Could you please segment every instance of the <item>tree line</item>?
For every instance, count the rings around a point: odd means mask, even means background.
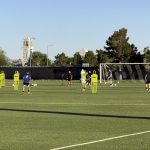
[[[77,51],[72,57],[69,57],[63,52],[55,56],[55,60],[53,62],[49,59],[47,55],[40,52],[36,51],[32,53],[32,66],[80,66],[84,63],[89,63],[91,67],[92,66],[96,66],[100,63],[121,63],[135,63],[150,62],[150,48],[146,47],[140,52],[136,46],[132,43],[129,43],[129,38],[127,35],[127,30],[126,28],[122,28],[117,31],[113,31],[115,32],[106,40],[106,46],[104,46],[104,49],[97,49],[95,52],[91,50],[87,51],[83,59]],[[9,60],[6,55],[4,51],[5,50],[0,49],[0,64],[1,66],[5,66],[10,65]],[[29,65],[29,63],[26,64]]]

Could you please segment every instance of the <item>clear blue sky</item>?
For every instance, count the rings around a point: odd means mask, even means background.
[[[135,44],[140,51],[145,47],[150,45],[150,21],[149,17],[150,13],[150,0],[2,0],[0,6],[0,45],[6,53],[9,58],[13,59],[22,58],[22,53],[23,39],[28,36],[31,37],[36,37],[33,43],[36,50],[44,53],[48,52],[46,51],[47,45],[53,44],[53,46],[49,46],[49,58],[53,59],[59,53],[64,52],[66,55],[71,56],[82,48],[86,48],[89,50],[103,49],[105,45],[105,41],[112,35],[114,31],[118,30],[123,27],[128,29],[129,42]]]

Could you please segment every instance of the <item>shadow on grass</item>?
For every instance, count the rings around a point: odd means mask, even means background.
[[[66,115],[79,116],[94,117],[98,117],[102,118],[100,117],[111,118],[120,118],[124,119],[122,118],[131,119],[141,119],[150,120],[150,117],[138,116],[133,116],[117,115],[113,115],[97,114],[92,114],[84,113],[68,112],[53,111],[43,110],[33,110],[21,109],[5,108],[0,108],[0,111],[6,111],[21,112],[34,113],[38,113],[53,114]]]

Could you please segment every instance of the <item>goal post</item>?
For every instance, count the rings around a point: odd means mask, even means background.
[[[145,71],[150,69],[150,63],[100,63],[99,66],[99,78],[100,83],[105,82],[105,81],[107,77],[107,73],[108,71],[106,70],[111,69],[112,71],[114,81],[115,80],[144,80]]]

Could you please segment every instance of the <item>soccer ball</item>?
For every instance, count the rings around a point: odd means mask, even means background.
[[[116,84],[113,85],[116,86]]]
[[[37,86],[37,84],[31,84],[31,86]]]
[[[118,83],[119,85],[119,80]]]

